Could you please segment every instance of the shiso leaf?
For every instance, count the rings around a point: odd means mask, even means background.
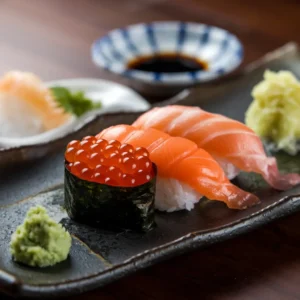
[[[51,87],[50,90],[51,90],[53,94],[55,99],[60,107],[61,107],[67,112],[79,117],[88,111],[96,109],[101,108],[101,103],[95,103],[91,100],[85,97],[84,92],[82,91],[71,93],[71,91],[64,87]]]

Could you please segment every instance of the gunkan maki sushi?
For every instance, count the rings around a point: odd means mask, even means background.
[[[129,144],[122,144],[116,140],[97,139],[93,136],[86,136],[81,141],[77,140],[71,141],[68,145],[65,154],[65,207],[70,218],[76,221],[101,228],[114,229],[126,229],[145,232],[150,230],[155,227],[154,212],[155,186],[156,174],[156,167],[150,159],[148,151],[142,147],[135,148]]]

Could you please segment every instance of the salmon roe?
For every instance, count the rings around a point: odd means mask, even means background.
[[[131,187],[141,185],[149,181],[155,176],[152,162],[151,162],[147,149],[140,147],[135,148],[129,144],[123,144],[116,140],[112,140],[108,141],[103,139],[98,139],[93,136],[86,136],[81,141],[77,140],[71,141],[67,146],[65,153],[65,158],[67,162],[67,168],[72,174],[82,179],[108,185],[124,187]]]

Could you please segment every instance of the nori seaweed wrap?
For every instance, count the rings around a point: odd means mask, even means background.
[[[101,181],[97,182],[88,177],[84,178],[84,176],[76,174],[72,170],[72,166],[76,160],[76,156],[70,158],[66,151],[65,172],[65,207],[69,217],[75,221],[100,228],[112,230],[132,230],[140,232],[146,232],[155,227],[154,204],[155,196],[156,174],[156,167],[153,163],[151,167],[152,177],[148,176],[149,180],[133,186],[122,186],[122,181],[117,185],[116,183],[111,185]],[[94,170],[87,170],[86,175],[90,171]]]

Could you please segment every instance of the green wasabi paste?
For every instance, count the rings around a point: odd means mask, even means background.
[[[66,259],[69,253],[71,246],[71,235],[61,226],[63,225],[57,223],[49,217],[45,208],[41,206],[37,206],[30,209],[27,214],[23,224],[17,227],[11,238],[10,247],[10,251],[14,260],[33,267],[43,267],[52,266]]]
[[[259,83],[254,87],[252,92],[253,100],[246,113],[246,117],[245,122],[247,126],[254,130],[257,135],[272,142],[277,150],[283,150],[292,155],[295,155],[299,149],[297,147],[297,142],[300,138],[300,83],[292,73],[288,71],[271,72],[267,70],[264,74],[264,80]]]

